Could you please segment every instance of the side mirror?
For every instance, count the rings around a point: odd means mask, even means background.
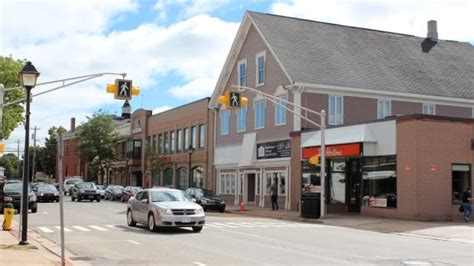
[[[192,198],[191,201],[195,203],[198,201],[194,198]]]
[[[142,203],[148,203],[149,202],[148,199],[143,199],[139,201]]]

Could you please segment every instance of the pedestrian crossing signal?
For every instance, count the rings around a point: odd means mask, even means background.
[[[314,155],[309,158],[309,163],[315,165],[317,165],[319,162],[319,157],[316,155]]]
[[[225,92],[224,95],[220,96],[217,101],[217,102],[225,108],[235,108],[246,107],[248,103],[248,99],[246,97],[242,97],[240,92]]]
[[[124,100],[129,100],[135,95],[139,95],[140,89],[137,87],[132,85],[132,80],[119,79],[115,79],[115,84],[107,84],[106,91],[108,93],[113,93],[115,99]]]

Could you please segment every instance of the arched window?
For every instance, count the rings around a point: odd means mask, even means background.
[[[203,187],[204,185],[204,169],[200,166],[196,166],[198,167],[193,168],[193,182],[192,186],[195,187]]]
[[[158,170],[154,172],[152,176],[152,186],[161,186],[160,178],[161,172]]]
[[[164,170],[163,175],[163,186],[168,187],[172,187],[173,181],[173,170],[170,168],[168,168]]]
[[[182,168],[178,168],[176,174],[176,188],[178,189],[185,190],[188,186],[188,169],[183,167]]]

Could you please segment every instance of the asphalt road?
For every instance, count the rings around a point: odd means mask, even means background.
[[[70,197],[65,196],[65,232],[66,249],[73,254],[73,260],[94,265],[115,265],[119,264],[134,265],[168,264],[191,265],[286,265],[290,264],[311,265],[474,265],[473,256],[474,245],[465,243],[452,242],[381,233],[317,224],[300,223],[207,212],[206,217],[206,226],[199,234],[187,229],[179,229],[153,233],[148,231],[145,226],[128,227],[126,223],[126,203],[104,201],[98,202],[71,202]],[[59,203],[40,203],[37,214],[29,214],[29,228],[59,245],[60,241],[59,220]]]

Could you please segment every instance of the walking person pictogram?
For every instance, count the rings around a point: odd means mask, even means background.
[[[119,95],[122,96],[128,96],[129,87],[128,86],[126,82],[124,83],[120,86],[120,90]]]

